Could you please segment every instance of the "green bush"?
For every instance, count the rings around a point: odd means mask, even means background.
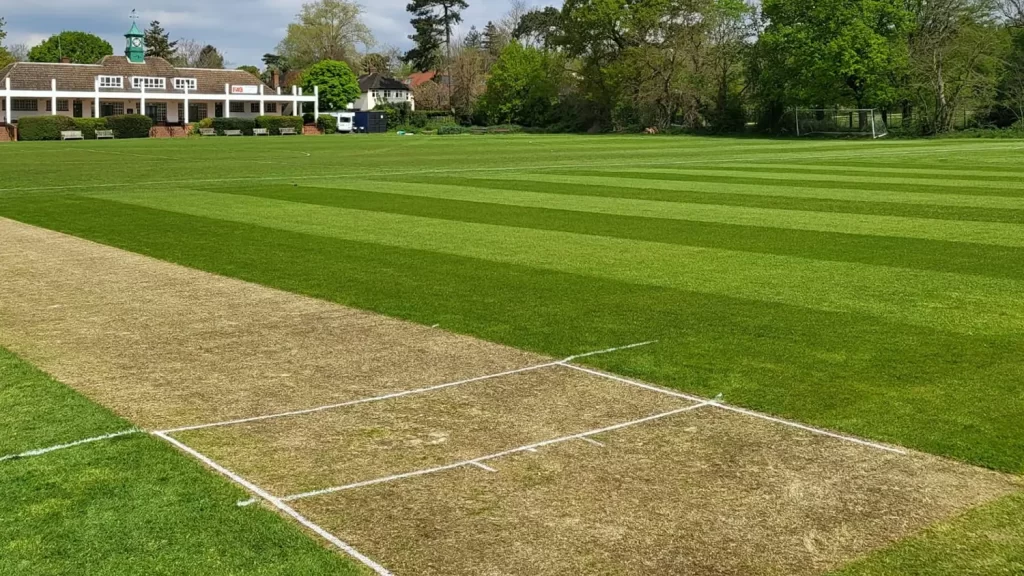
[[[121,139],[142,138],[148,138],[154,122],[149,117],[142,115],[118,115],[105,118],[106,122],[107,128],[113,131],[115,138]]]
[[[76,129],[82,132],[85,139],[90,140],[96,139],[96,134],[97,130],[107,130],[108,128],[106,118],[75,118],[73,121],[76,127]]]
[[[197,123],[198,127],[202,129],[208,129],[213,128],[213,124],[214,118],[212,117],[207,117]]]
[[[316,123],[317,119],[313,113],[304,113],[302,116],[304,124],[308,125]]]
[[[22,118],[17,123],[19,140],[29,141],[60,140],[60,132],[65,131],[73,131],[78,130],[73,119],[66,116],[35,116]]]
[[[256,125],[255,121],[251,119],[239,118],[214,118],[211,127],[214,128],[219,136],[223,136],[226,130],[241,130],[244,135],[251,136]]]
[[[327,115],[321,115],[317,120],[317,126],[324,134],[328,135],[337,133],[337,121],[333,116]]]
[[[467,134],[471,132],[470,128],[463,126],[455,124],[450,124],[441,126],[437,130],[437,135],[454,135]]]
[[[286,127],[295,129],[298,134],[302,133],[304,123],[302,117],[292,116],[260,116],[255,119],[255,126],[261,128],[267,129],[271,135],[280,135],[280,129]]]

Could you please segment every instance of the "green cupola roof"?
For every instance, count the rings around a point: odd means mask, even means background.
[[[125,36],[126,40],[126,47],[125,54],[129,61],[133,63],[145,63],[145,57],[144,35],[139,29],[136,22],[133,19],[132,27]]]
[[[133,21],[132,26],[128,33],[124,36],[129,37],[143,37],[144,35],[139,29],[136,21]]]

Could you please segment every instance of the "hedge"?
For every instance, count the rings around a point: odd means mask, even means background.
[[[75,118],[73,120],[77,130],[81,131],[85,139],[90,140],[96,139],[96,134],[97,130],[104,130],[108,129],[106,118]]]
[[[304,125],[303,118],[295,116],[260,116],[255,119],[255,125],[260,128],[268,129],[271,135],[280,135],[280,129],[284,127],[294,128],[297,134],[302,134]]]
[[[115,138],[119,139],[148,138],[154,122],[149,117],[142,115],[117,115],[105,117],[107,128],[113,131]]]
[[[337,119],[330,115],[321,115],[317,121],[317,126],[321,131],[325,135],[335,134],[337,131]]]
[[[19,140],[28,141],[61,140],[61,131],[73,131],[78,130],[73,118],[66,116],[32,116],[19,119],[17,123]]]
[[[437,131],[437,135],[456,135],[467,134],[471,133],[471,129],[464,126],[451,124],[449,125],[440,126]]]
[[[217,133],[220,137],[224,135],[225,130],[241,130],[244,135],[251,136],[256,125],[255,121],[251,119],[241,118],[213,118],[211,126]]]

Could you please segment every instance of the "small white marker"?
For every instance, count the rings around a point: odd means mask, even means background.
[[[471,464],[477,467],[489,472],[495,473],[498,471],[497,470],[479,462],[472,462]]]
[[[532,453],[538,453],[539,451],[535,448],[530,448],[525,451]]]
[[[587,437],[580,437],[580,439],[584,441],[600,447],[605,447],[605,445],[604,444],[600,442]]]
[[[238,507],[246,507],[256,503],[256,499],[255,498],[251,498],[243,501],[239,501],[236,503]]]

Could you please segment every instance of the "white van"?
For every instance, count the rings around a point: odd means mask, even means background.
[[[355,112],[329,112],[325,114],[335,118],[337,130],[340,133],[352,133],[354,128],[354,122]]]

